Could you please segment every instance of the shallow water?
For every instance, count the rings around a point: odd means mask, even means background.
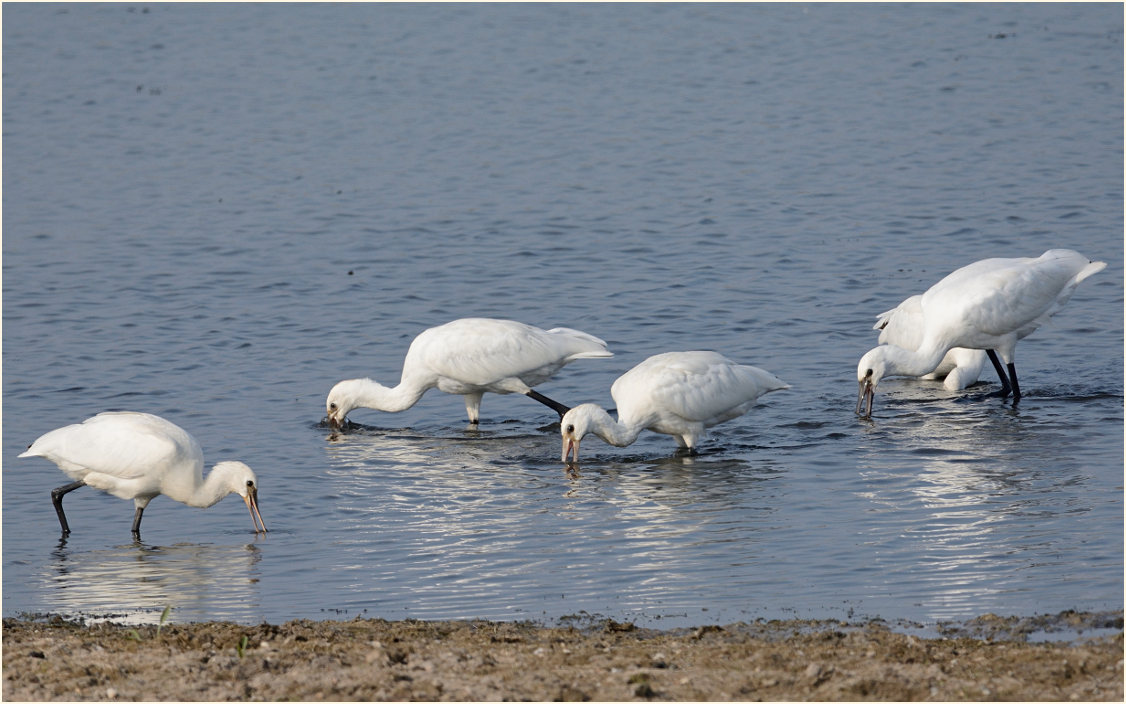
[[[280,621],[302,617],[557,619],[583,613],[671,626],[778,617],[936,620],[1123,608],[1122,14],[1114,5],[721,5],[8,5],[4,5],[3,369],[3,613],[74,612],[151,623],[171,604],[173,620]],[[744,417],[714,429],[697,457],[675,456],[672,438],[648,433],[621,450],[588,438],[578,477],[564,469],[553,413],[526,398],[486,396],[479,430],[466,426],[462,400],[433,391],[405,413],[352,412],[362,430],[334,439],[319,424],[331,384],[356,375],[394,382],[410,339],[424,328],[474,314],[579,328],[608,340],[616,358],[575,362],[539,389],[559,401],[610,403],[612,379],[654,352],[709,348],[773,372],[791,384]],[[855,418],[855,362],[875,342],[874,317],[965,263],[988,256],[1033,256],[1064,246],[1107,262],[1054,321],[1020,344],[1021,404],[975,399],[994,384],[949,394],[933,381],[885,381],[871,423]],[[142,544],[130,542],[131,505],[84,488],[65,499],[73,535],[61,542],[48,494],[67,479],[46,461],[15,458],[40,433],[112,408],[157,412],[194,433],[210,462],[238,457],[257,469],[268,536],[256,537],[237,497],[201,511],[158,497],[146,511]]]

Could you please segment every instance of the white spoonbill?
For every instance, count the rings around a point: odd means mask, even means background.
[[[906,349],[917,349],[922,340],[924,322],[921,305],[922,295],[914,295],[903,301],[895,308],[880,314],[873,329],[881,330],[877,341],[882,344],[889,344]],[[960,390],[977,381],[987,357],[985,350],[954,347],[947,351],[937,367],[929,373],[922,375],[922,379],[942,379],[945,389],[952,391]]]
[[[612,357],[604,341],[584,332],[567,328],[542,329],[516,321],[484,318],[464,318],[425,330],[413,340],[404,359],[400,383],[392,389],[367,378],[344,380],[333,386],[326,400],[327,419],[334,428],[340,428],[351,409],[361,407],[390,412],[400,412],[413,406],[426,391],[435,387],[444,392],[463,396],[470,424],[478,424],[481,398],[487,392],[502,394],[517,393],[526,395],[550,407],[562,416],[569,408],[531,389],[550,378],[565,365],[577,359]]]
[[[871,416],[875,390],[882,378],[890,376],[920,376],[934,370],[949,349],[956,347],[985,350],[1001,381],[1000,397],[1012,395],[1015,403],[1021,396],[1016,373],[1014,355],[1017,342],[1033,332],[1066,304],[1080,282],[1105,268],[1105,262],[1093,262],[1073,250],[1053,249],[1036,258],[994,258],[977,261],[953,272],[931,287],[920,297],[921,339],[916,349],[908,349],[892,344],[881,345],[867,352],[860,360],[857,370],[859,392],[856,412],[866,418]],[[999,354],[1007,366],[1008,375],[998,359]]]
[[[579,458],[579,445],[585,435],[592,432],[610,444],[623,447],[633,443],[644,428],[674,436],[679,446],[693,453],[707,428],[744,415],[762,394],[791,387],[770,373],[754,366],[738,364],[715,352],[707,351],[659,353],[646,359],[618,378],[612,385],[611,394],[617,406],[618,420],[614,420],[603,408],[591,403],[576,406],[566,413],[561,421],[564,463],[570,454],[576,464]]]
[[[103,412],[80,423],[58,428],[39,437],[20,457],[43,457],[55,463],[63,472],[76,481],[53,490],[51,495],[64,535],[71,533],[61,503],[66,493],[87,485],[124,499],[133,499],[136,508],[132,528],[134,537],[139,539],[142,514],[151,500],[161,494],[190,506],[203,508],[210,507],[229,494],[235,493],[242,497],[250,511],[256,532],[267,532],[258,509],[256,476],[251,468],[241,462],[227,461],[216,464],[206,478],[203,477],[203,453],[197,441],[180,427],[156,415],[131,412]]]

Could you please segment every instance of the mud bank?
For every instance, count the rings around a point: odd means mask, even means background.
[[[250,626],[222,622],[132,627],[109,624],[86,625],[57,618],[3,620],[3,698],[7,701],[48,700],[631,700],[1123,700],[1122,613],[1097,618],[1098,637],[1083,638],[1084,615],[1060,615],[1078,620],[1079,630],[1069,642],[1028,642],[1017,620],[983,617],[935,638],[894,631],[879,621],[855,624],[779,620],[674,631],[649,630],[608,620],[577,627],[477,621],[445,622],[367,620],[291,622]]]

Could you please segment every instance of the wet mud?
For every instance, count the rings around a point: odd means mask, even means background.
[[[598,700],[1032,700],[1123,701],[1122,612],[1095,615],[1066,612],[1042,621],[985,616],[924,638],[881,622],[765,621],[673,631],[652,630],[610,620],[549,626],[528,623],[469,621],[300,620],[251,626],[221,622],[132,627],[105,623],[91,625],[54,616],[3,620],[4,700],[508,700],[573,701]],[[1054,629],[1064,629],[1065,639],[1042,639]]]

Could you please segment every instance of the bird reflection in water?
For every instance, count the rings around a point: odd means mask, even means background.
[[[1040,425],[1031,414],[1009,409],[1007,413],[965,412],[964,408],[944,410],[938,406],[890,418],[871,430],[869,457],[862,459],[858,496],[870,502],[869,543],[879,547],[881,581],[912,584],[929,607],[928,618],[964,618],[992,608],[991,600],[1022,589],[1033,566],[1052,563],[1063,546],[1083,537],[1061,533],[1047,534],[1043,526],[1061,514],[1092,509],[1076,505],[1073,484],[1084,480],[1082,468],[1072,459],[1073,449],[1066,433]],[[890,449],[886,436],[897,437],[898,445]]]
[[[167,546],[148,545],[140,542],[99,550],[85,551],[70,549],[64,537],[53,552],[42,579],[46,610],[91,621],[108,621],[131,625],[157,624],[164,608],[171,606],[173,617],[188,620],[199,618],[251,621],[259,616],[261,599],[258,586],[261,551],[256,544],[228,545],[178,544]]]

